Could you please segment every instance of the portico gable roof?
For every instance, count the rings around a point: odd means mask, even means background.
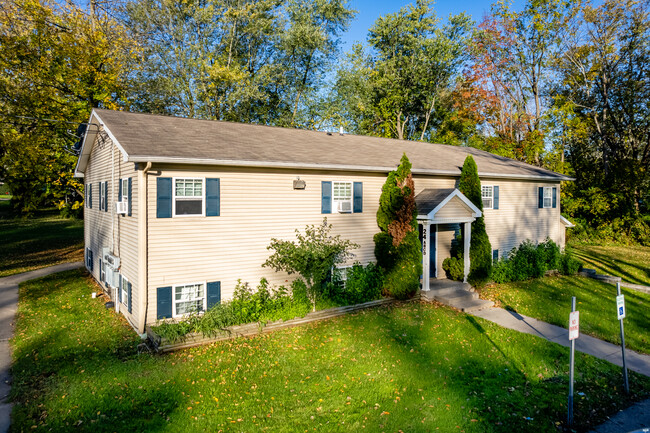
[[[427,221],[431,224],[472,222],[483,214],[468,198],[457,189],[448,188],[450,189],[426,189],[420,192],[416,197],[416,204],[418,212],[418,220],[423,221]]]

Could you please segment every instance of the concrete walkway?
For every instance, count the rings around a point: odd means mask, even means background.
[[[492,308],[471,313],[475,316],[491,321],[503,327],[537,336],[566,347],[570,346],[567,329],[550,324],[500,308]],[[597,428],[594,433],[630,432],[636,430],[650,427],[650,398],[621,412]],[[580,335],[576,342],[576,350],[596,357],[622,367],[622,358],[621,347],[586,335]],[[626,353],[626,364],[628,369],[650,377],[650,356],[637,353],[627,348]]]
[[[52,266],[28,272],[0,278],[0,433],[6,433],[9,428],[12,405],[6,400],[9,394],[11,381],[10,377],[11,355],[9,341],[13,334],[14,328],[14,321],[17,310],[18,298],[18,287],[20,283],[33,279],[64,271],[83,267],[83,262],[71,262]]]

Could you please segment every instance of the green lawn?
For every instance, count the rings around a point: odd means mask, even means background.
[[[565,423],[568,382],[568,350],[535,337],[511,331],[441,306],[413,303],[391,308],[382,308],[249,339],[232,340],[163,356],[135,353],[139,340],[121,317],[104,308],[101,300],[89,297],[94,285],[79,269],[21,285],[17,333],[12,342],[14,352],[13,431],[231,431],[235,432],[355,431],[449,431],[470,432],[555,431]],[[621,394],[621,368],[579,353],[576,363],[576,394],[576,414],[579,431],[588,430],[619,409],[650,395],[650,379],[631,374],[632,397]]]
[[[585,264],[585,267],[595,269],[600,273],[622,277],[624,281],[636,284],[650,286],[650,247],[636,246],[601,246],[579,245],[572,245],[568,249],[581,261]]]
[[[75,219],[64,219],[58,216],[58,211],[54,210],[38,212],[33,218],[25,219],[15,218],[9,210],[9,201],[0,201],[0,236],[2,252],[0,256],[0,277],[6,276],[68,261],[83,260],[83,221]]]
[[[481,297],[497,302],[501,307],[563,327],[567,327],[571,305],[571,297],[576,296],[577,308],[580,312],[580,332],[620,345],[620,327],[616,314],[616,286],[580,276],[571,277],[559,276],[557,277],[548,277],[521,282],[492,285],[481,290]],[[622,288],[626,304],[625,333],[626,347],[642,353],[650,353],[650,319],[647,313],[650,308],[650,295]]]

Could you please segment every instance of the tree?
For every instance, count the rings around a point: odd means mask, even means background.
[[[71,2],[59,3],[31,0],[2,0],[0,4],[0,109],[4,117],[0,127],[0,176],[12,189],[15,208],[27,214],[39,206],[56,204],[67,211],[80,209],[83,196],[83,187],[77,179],[71,177],[76,158],[72,145],[80,139],[75,133],[77,122],[86,122],[93,107],[118,108],[123,101],[125,94],[125,71],[129,70],[137,45],[128,39],[122,26],[103,9],[93,7],[90,11],[85,11]]]
[[[470,272],[467,280],[472,284],[482,284],[490,277],[492,265],[492,251],[488,236],[485,227],[484,216],[482,215],[471,224],[470,255]],[[461,171],[458,189],[478,208],[483,211],[481,184],[476,163],[471,155],[467,155]]]
[[[374,236],[375,248],[375,255],[378,264],[384,271],[385,277],[385,288],[388,293],[398,299],[404,299],[410,297],[418,290],[422,267],[421,244],[418,237],[417,212],[415,201],[414,184],[411,171],[411,164],[406,155],[403,154],[398,169],[389,173],[386,181],[382,188],[379,208],[377,212],[377,223],[381,231]]]
[[[567,159],[576,178],[575,184],[568,186],[569,197],[563,203],[573,216],[583,220],[589,225],[606,229],[619,228],[636,238],[648,242],[650,227],[642,221],[642,215],[649,213],[650,185],[650,104],[650,39],[650,19],[647,2],[623,0],[608,0],[598,7],[586,6],[582,12],[583,21],[571,32],[572,38],[566,41],[566,49],[557,65],[560,81],[555,89],[557,93],[554,106],[559,123],[564,126],[558,135],[566,149]]]
[[[305,235],[296,229],[297,242],[273,238],[267,249],[274,251],[262,266],[273,268],[276,272],[283,271],[291,275],[295,273],[300,275],[307,286],[307,290],[315,312],[316,303],[324,288],[325,283],[333,268],[354,256],[348,251],[360,246],[348,240],[341,239],[340,235],[334,236],[330,235],[332,227],[325,218],[320,226],[308,225],[305,230]]]
[[[569,24],[575,16],[577,9],[573,0],[529,0],[521,12],[513,12],[506,2],[494,3],[492,11],[480,24],[474,38],[473,63],[468,73],[471,82],[485,93],[484,116],[495,139],[486,142],[485,150],[493,151],[496,146],[498,153],[536,165],[542,165],[545,146],[545,138],[548,133],[545,108],[550,106],[550,95],[545,95],[543,89],[549,86],[554,76],[552,66],[558,55]]]
[[[276,0],[192,0],[181,2],[170,0],[141,0],[129,3],[126,8],[127,18],[134,35],[145,48],[145,55],[133,76],[137,97],[133,103],[136,109],[190,117],[287,126],[310,126],[309,119],[304,119],[304,107],[316,93],[329,64],[337,53],[339,34],[347,28],[354,14],[342,0],[291,0],[287,2]]]
[[[439,26],[430,0],[420,0],[414,5],[404,7],[397,13],[380,17],[369,31],[369,43],[373,55],[368,55],[362,47],[355,46],[345,66],[339,70],[335,87],[335,99],[351,121],[350,130],[357,133],[402,139],[428,140],[431,136],[436,114],[444,92],[452,86],[466,57],[466,47],[471,21],[465,14],[451,16],[447,25]]]

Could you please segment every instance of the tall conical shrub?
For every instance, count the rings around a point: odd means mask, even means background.
[[[397,170],[390,172],[382,189],[379,208],[377,212],[377,222],[381,231],[374,236],[375,246],[375,255],[379,266],[383,269],[385,277],[385,291],[390,295],[399,299],[405,299],[416,293],[419,287],[419,281],[422,270],[421,244],[418,237],[417,216],[417,211],[415,203],[414,184],[411,171],[411,163],[404,153]]]
[[[485,283],[489,278],[491,274],[492,262],[492,250],[486,230],[483,215],[474,221],[471,226],[470,259],[470,272],[467,280],[474,285],[479,285]],[[459,184],[459,190],[477,207],[483,212],[482,194],[480,181],[477,166],[472,156],[468,154],[462,168]]]

